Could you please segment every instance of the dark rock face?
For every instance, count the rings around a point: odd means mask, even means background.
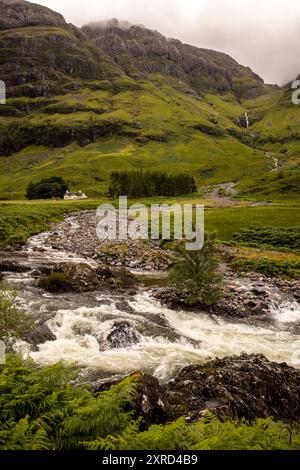
[[[25,1],[21,0],[0,0],[0,30],[5,29],[37,25],[45,25],[62,26],[66,25],[66,22],[62,15],[43,6]]]
[[[124,27],[117,20],[106,23],[93,23],[82,28],[85,34],[94,41],[96,45],[115,60],[127,73],[132,74],[134,69],[136,74],[143,73],[161,73],[174,76],[190,84],[196,92],[204,92],[209,90],[221,93],[229,91],[233,91],[238,98],[258,96],[264,92],[263,81],[249,69],[241,66],[229,56],[218,52],[199,48],[184,44],[174,39],[168,39],[158,32],[136,25]]]
[[[168,384],[165,389],[172,409],[172,417],[178,417],[183,415],[194,421],[199,419],[205,411],[212,410],[221,418],[227,416],[244,418],[251,420],[255,418],[272,416],[276,419],[285,420],[300,420],[300,371],[286,365],[271,362],[261,355],[245,355],[230,357],[214,360],[203,365],[197,365],[184,368],[173,381]]]
[[[136,417],[142,417],[141,430],[145,429],[152,424],[162,424],[167,422],[169,414],[169,406],[168,398],[163,386],[159,383],[158,379],[150,375],[137,372],[131,375],[136,385],[136,397],[131,406],[131,409],[134,410]],[[109,381],[95,386],[92,384],[89,388],[94,393],[102,392],[107,390],[112,386],[120,382],[120,380],[115,380],[113,381]]]
[[[136,411],[137,416],[142,416],[142,422],[141,429],[145,428],[152,424],[161,424],[167,421],[167,417],[169,413],[169,404],[167,395],[157,379],[147,374],[140,374],[140,376],[137,385],[137,396],[134,404],[134,408]]]
[[[113,327],[111,331],[106,338],[111,348],[125,348],[131,345],[135,344],[139,342],[139,338],[138,334],[133,326],[129,322],[125,321],[121,321],[119,322],[115,322]]]
[[[13,97],[26,96],[32,98],[44,96],[53,96],[66,93],[75,89],[81,85],[74,80],[70,82],[70,78],[97,79],[112,78],[110,77],[123,74],[109,57],[104,54],[102,50],[96,48],[80,29],[66,23],[62,15],[42,6],[19,0],[0,0],[0,21],[1,59],[1,78],[6,84],[8,98]],[[17,56],[17,61],[10,59]]]
[[[105,121],[98,125],[82,125],[81,127],[75,126],[63,126],[65,127],[47,125],[30,127],[30,126],[14,124],[5,129],[0,136],[0,156],[7,156],[29,145],[44,145],[50,147],[63,147],[73,142],[83,146],[95,142],[98,138],[122,134],[122,125],[124,122],[118,121],[116,122]],[[10,139],[13,134],[15,139]]]

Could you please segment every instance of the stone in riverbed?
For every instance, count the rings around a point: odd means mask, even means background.
[[[35,350],[38,350],[38,345],[43,344],[48,341],[55,341],[56,337],[45,323],[38,325],[36,329],[29,335],[24,338],[27,342],[33,346]]]
[[[20,264],[19,261],[15,260],[6,259],[2,259],[1,261],[0,259],[0,271],[3,272],[8,272],[23,273],[27,272],[31,270],[31,267]]]
[[[139,336],[134,327],[129,322],[125,321],[121,321],[119,322],[115,322],[111,330],[106,339],[110,346],[110,348],[125,348],[139,342]]]

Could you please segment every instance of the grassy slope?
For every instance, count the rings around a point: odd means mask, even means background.
[[[199,185],[204,185],[235,181],[271,170],[272,162],[261,150],[254,150],[229,134],[226,130],[234,128],[239,132],[243,132],[233,121],[246,110],[230,95],[222,97],[206,96],[205,100],[186,92],[176,80],[154,75],[151,81],[144,81],[137,83],[132,80],[124,80],[120,87],[120,79],[116,79],[116,85],[114,90],[92,89],[84,86],[76,93],[55,97],[51,112],[46,109],[34,111],[26,117],[26,125],[32,127],[44,125],[60,128],[66,126],[80,127],[88,123],[95,124],[110,121],[122,122],[123,134],[134,132],[145,141],[139,144],[133,136],[116,135],[99,139],[95,143],[82,147],[75,143],[59,149],[36,146],[30,146],[13,155],[0,159],[0,198],[23,198],[28,181],[59,174],[70,181],[72,189],[82,189],[91,197],[97,197],[105,192],[111,170],[120,169],[150,168],[173,172],[186,172],[194,174]],[[200,124],[213,130],[216,125],[223,135],[217,136],[192,128]],[[12,122],[24,122],[24,118],[8,117],[0,117],[0,124],[6,125]],[[19,106],[19,98],[8,100],[9,105]],[[93,87],[105,88],[104,82],[93,82]],[[59,112],[67,109],[67,113],[52,113],[56,106]],[[124,90],[116,93],[115,88],[124,88]],[[25,103],[27,98],[20,98]]]
[[[275,88],[269,95],[254,100],[245,102],[245,106],[249,109],[250,122],[254,121],[250,129],[251,132],[260,136],[263,141],[255,144],[266,152],[265,153],[271,160],[275,158],[278,160],[278,171],[266,172],[261,175],[243,179],[238,186],[239,191],[249,197],[249,196],[257,199],[286,200],[300,201],[300,121],[299,106],[293,105],[291,101],[292,95],[292,90],[282,91]]]

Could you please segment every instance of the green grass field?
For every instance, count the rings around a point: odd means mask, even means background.
[[[0,247],[22,243],[31,235],[47,229],[49,222],[61,220],[66,213],[79,210],[96,209],[102,202],[108,202],[107,198],[99,200],[71,201],[34,201],[4,202],[0,204]],[[289,205],[281,205],[259,206],[254,207],[242,205],[238,207],[228,208],[210,208],[205,211],[205,228],[209,231],[216,231],[219,240],[223,242],[233,242],[233,235],[245,228],[268,227],[272,228],[289,227],[297,227],[299,218],[299,206],[291,204]],[[142,200],[129,201],[128,204],[142,202],[149,206],[152,203],[166,203],[171,204],[177,201],[181,203],[205,203],[204,199],[188,198],[158,198],[150,198]]]

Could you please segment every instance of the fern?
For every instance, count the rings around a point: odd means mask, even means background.
[[[221,423],[214,415],[209,415],[194,424],[187,424],[183,418],[166,425],[154,425],[145,431],[140,432],[140,419],[135,419],[130,406],[135,397],[135,386],[138,375],[129,377],[109,390],[94,395],[85,388],[71,386],[70,382],[76,371],[65,367],[60,363],[50,367],[40,368],[31,361],[24,361],[18,356],[9,356],[6,365],[0,366],[0,450],[44,450],[67,449],[108,450],[265,450],[300,450],[300,425],[289,426],[271,419],[259,419],[250,424],[245,421],[228,420]]]

